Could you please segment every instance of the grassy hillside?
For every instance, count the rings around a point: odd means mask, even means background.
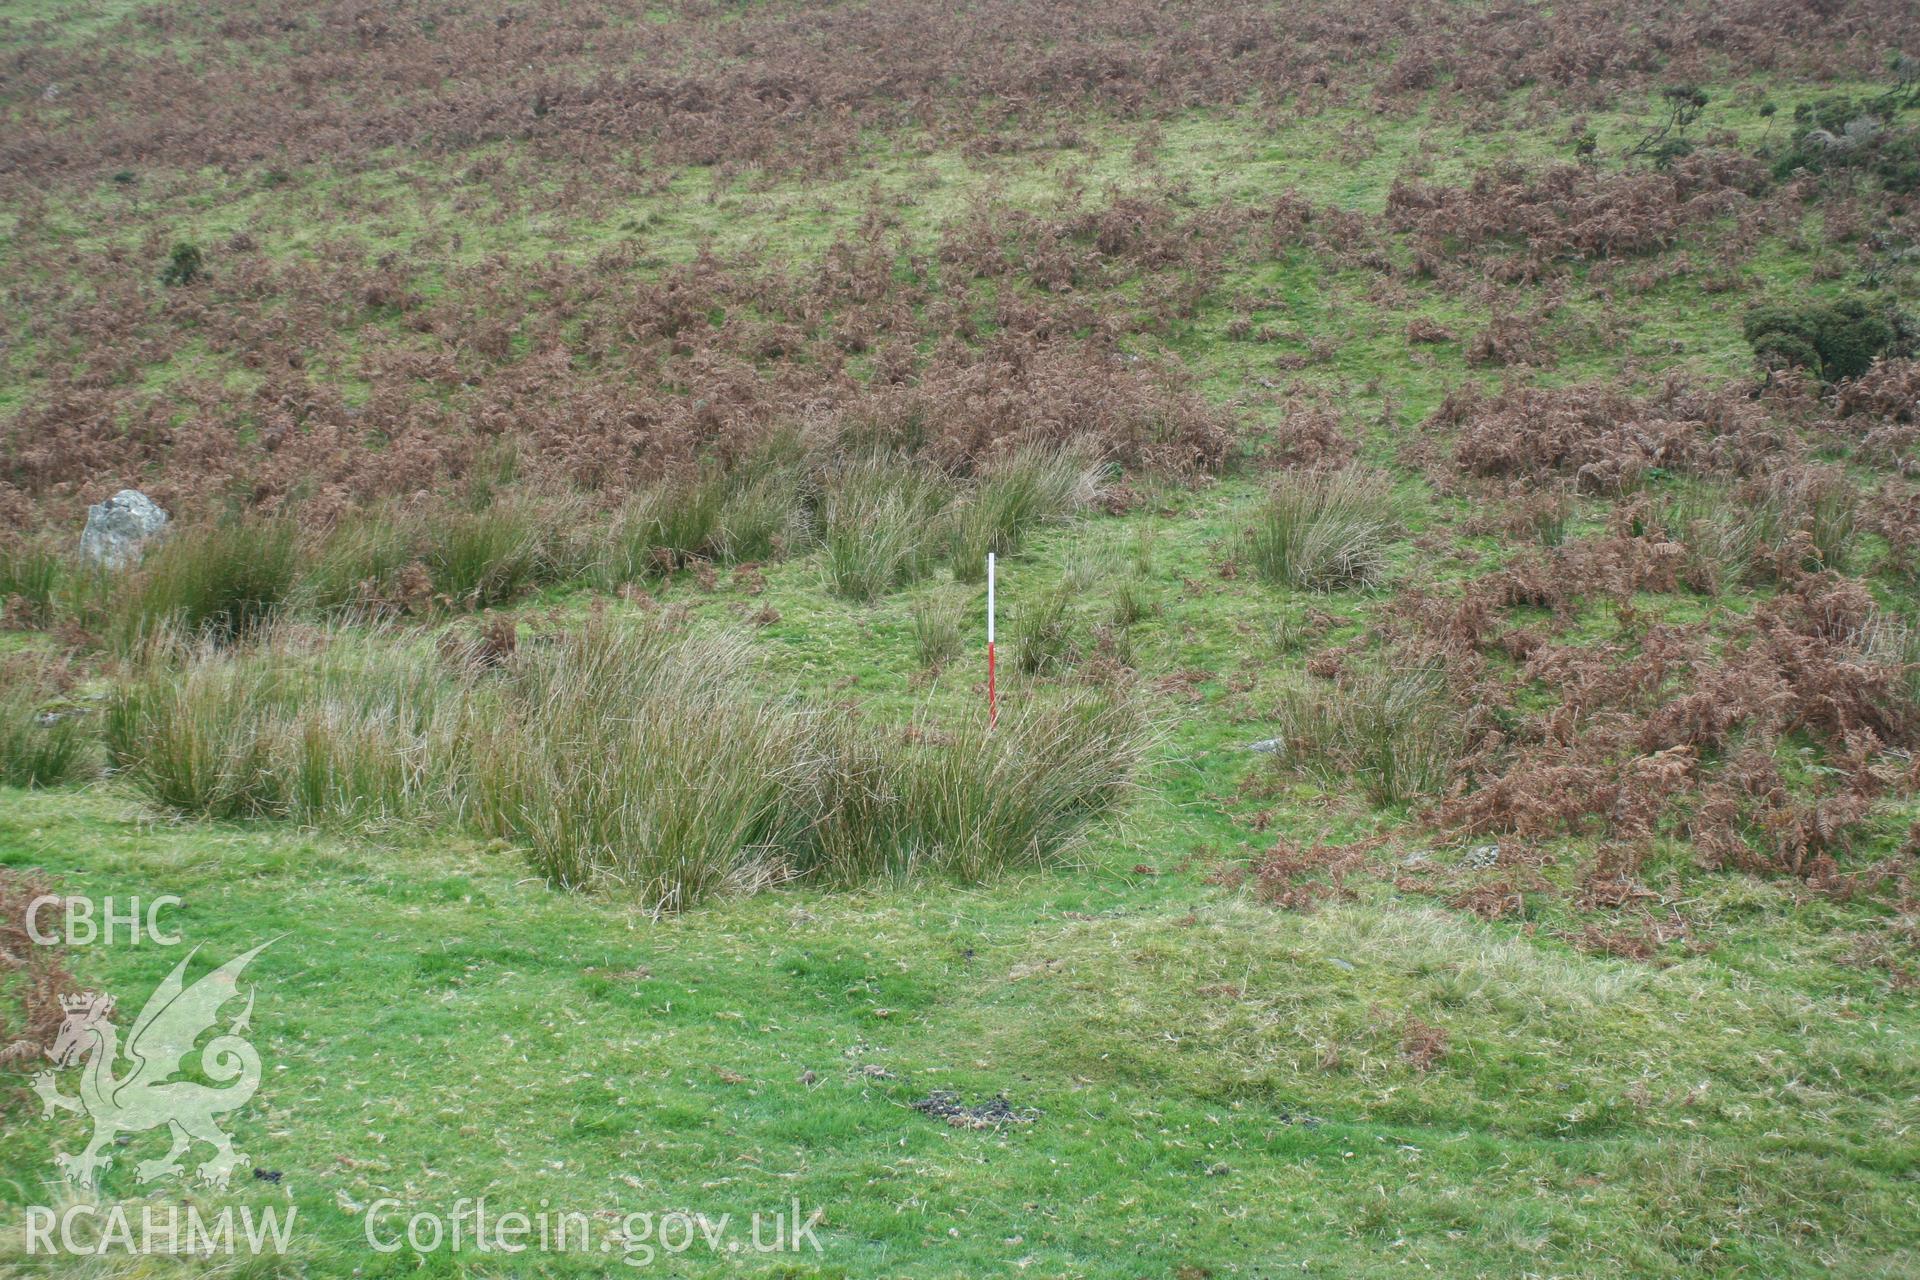
[[[1916,502],[1920,31],[1907,4],[992,4],[354,5],[0,4],[0,1088],[0,1270],[10,1274],[1038,1276],[1911,1274],[1920,1263]],[[190,946],[195,975],[272,938],[246,975],[263,1083],[226,1125],[250,1162],[226,1189],[136,1176],[166,1139],[134,1135],[91,1189],[56,1167],[92,1130],[30,1092],[78,989],[112,992],[122,1033]],[[284,1257],[76,1259],[29,1249],[29,1211],[97,1202],[296,1209]],[[34,945],[23,916],[38,893],[182,901],[166,918],[186,945]],[[369,1248],[479,1196],[492,1212],[579,1211],[593,1226],[585,1249]],[[100,570],[75,549],[87,506],[130,486],[174,517],[135,565]],[[746,1219],[817,1208],[819,1251],[756,1254]],[[1000,721],[985,723],[984,552],[998,552]],[[677,1251],[657,1232],[678,1212],[718,1234]]]

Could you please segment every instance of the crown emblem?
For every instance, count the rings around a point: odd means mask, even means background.
[[[97,1007],[103,1007],[109,1003],[108,997],[96,992],[81,992],[83,993],[64,994],[59,997],[60,1006],[68,1014],[88,1012]]]

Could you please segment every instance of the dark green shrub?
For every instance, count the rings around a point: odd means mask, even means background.
[[[1830,383],[1865,373],[1875,357],[1888,352],[1895,345],[1896,331],[1886,316],[1856,297],[1833,303],[1763,306],[1749,312],[1743,324],[1744,335],[1763,364],[1805,367]]]
[[[1773,174],[1782,181],[1799,171],[1819,174],[1842,169],[1872,175],[1889,192],[1905,194],[1920,188],[1920,130],[1898,127],[1894,115],[1909,104],[1898,91],[1865,100],[1837,94],[1798,105],[1794,111],[1794,137],[1773,158]]]
[[[179,242],[174,245],[166,265],[161,272],[160,279],[163,286],[174,287],[189,285],[204,275],[204,259],[201,249],[189,242]]]

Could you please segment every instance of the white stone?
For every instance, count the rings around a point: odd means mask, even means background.
[[[143,493],[127,488],[106,501],[90,507],[80,546],[82,555],[93,562],[115,569],[122,568],[136,561],[145,543],[162,532],[169,521],[167,513]]]

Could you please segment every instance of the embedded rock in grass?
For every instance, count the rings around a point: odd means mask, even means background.
[[[81,540],[81,552],[89,561],[114,569],[122,568],[136,560],[144,543],[164,531],[169,515],[147,496],[137,490],[125,489],[104,502],[91,506]]]
[[[1499,844],[1488,844],[1475,847],[1462,858],[1460,865],[1463,869],[1486,869],[1498,864],[1501,851]]]

